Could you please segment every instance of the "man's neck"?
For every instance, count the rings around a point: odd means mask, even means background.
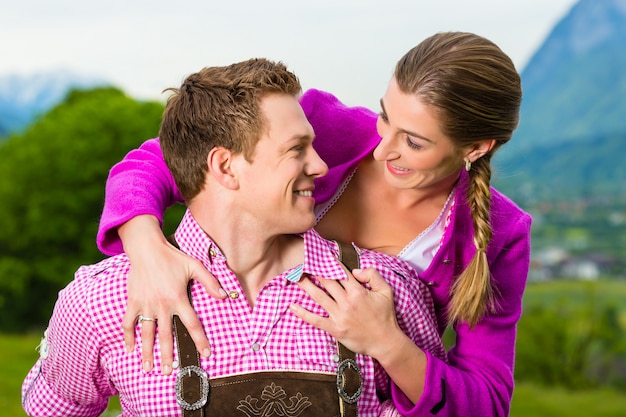
[[[262,288],[272,279],[283,272],[296,266],[303,262],[304,252],[303,239],[296,235],[279,235],[271,234],[260,225],[238,218],[232,211],[224,210],[218,210],[208,216],[206,211],[199,212],[190,207],[191,211],[199,225],[212,239],[225,257],[228,265],[238,278],[252,307]]]

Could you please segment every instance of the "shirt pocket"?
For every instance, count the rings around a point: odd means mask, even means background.
[[[311,366],[315,370],[326,372],[332,372],[336,371],[338,357],[336,340],[328,333],[303,321],[302,324],[294,329],[294,336],[298,358],[304,364]]]

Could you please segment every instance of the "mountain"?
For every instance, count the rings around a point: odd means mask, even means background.
[[[574,141],[593,135],[605,135],[626,130],[626,0],[580,0],[555,27],[521,73],[524,93],[519,127],[511,144],[511,150],[527,149],[542,145]]]
[[[521,73],[524,96],[521,109],[520,124],[511,141],[493,159],[499,171],[495,184],[515,199],[525,194],[524,202],[532,195],[532,199],[582,198],[603,195],[626,195],[626,172],[624,168],[626,140],[626,0],[580,0],[555,27]]]
[[[82,76],[69,71],[58,70],[53,72],[28,75],[21,75],[13,74],[0,77],[0,138],[13,132],[17,132],[25,128],[39,115],[45,112],[62,100],[70,89],[75,88],[83,89],[98,86],[108,85],[107,82],[90,77]]]

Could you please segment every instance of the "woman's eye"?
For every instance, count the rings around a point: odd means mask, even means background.
[[[421,149],[422,147],[421,145],[412,141],[408,135],[406,138],[406,141],[409,147],[413,149]]]
[[[384,122],[386,123],[388,122],[388,118],[386,114],[384,112],[380,112],[379,114],[379,118]]]

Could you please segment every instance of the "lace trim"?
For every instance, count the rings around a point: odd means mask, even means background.
[[[355,168],[348,176],[343,182],[331,199],[326,202],[321,204],[316,208],[316,224],[323,218],[339,199],[345,190],[355,174],[358,168]],[[317,209],[321,210],[317,213]]]

